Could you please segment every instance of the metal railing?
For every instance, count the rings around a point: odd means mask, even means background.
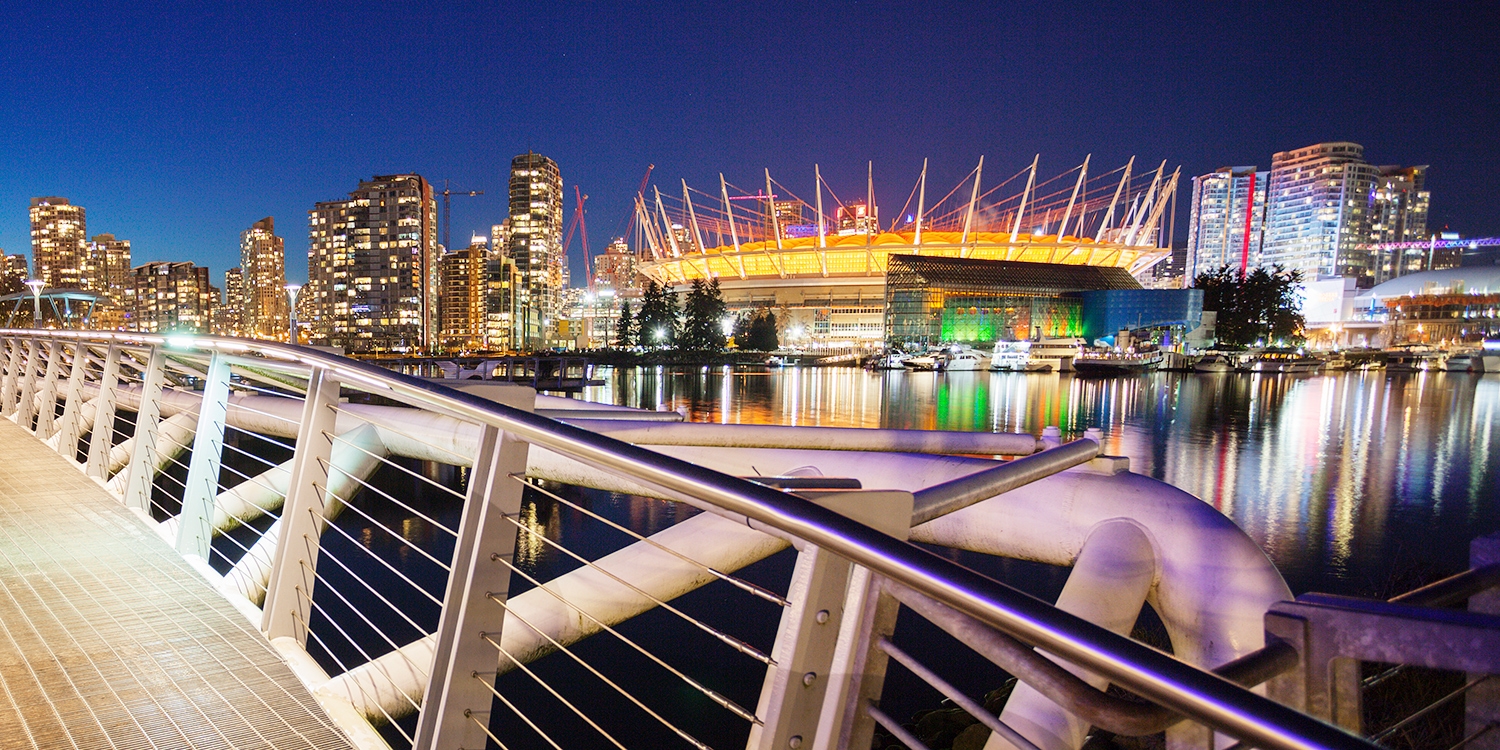
[[[606,668],[597,653],[605,642],[631,659],[624,671],[652,668],[743,726],[756,747],[852,747],[867,743],[877,723],[917,750],[916,739],[879,706],[885,665],[891,659],[974,713],[974,702],[892,640],[897,609],[904,604],[932,620],[965,621],[1021,647],[1008,669],[1045,661],[1032,647],[1156,703],[1157,723],[1187,718],[1260,748],[1372,747],[1354,735],[1008,587],[905,540],[911,526],[1090,459],[1098,447],[1084,440],[923,492],[783,489],[731,476],[531,412],[531,391],[515,388],[501,403],[316,350],[240,339],[99,333],[0,331],[4,414],[56,447],[145,515],[259,625],[357,743],[479,748],[487,740],[506,747],[505,726],[557,748],[570,740],[623,747],[632,737],[611,729],[592,705],[608,698],[691,746],[708,747],[671,710]],[[645,534],[535,478],[527,465],[541,453],[621,479],[702,513]],[[733,656],[765,666],[766,678],[757,694],[681,668],[687,654],[650,644],[626,621],[649,610]],[[774,643],[758,643],[678,599],[710,582],[779,615]],[[567,545],[532,517],[541,503],[614,531],[626,545],[604,554]],[[798,551],[785,595],[735,571],[790,546]],[[981,710],[975,717],[1022,748],[1030,741]],[[543,580],[526,556],[557,559],[558,575]],[[522,697],[554,701],[546,711],[520,703]],[[574,717],[572,729],[544,725],[559,715]],[[135,412],[133,427],[117,429],[118,413]],[[574,684],[591,680],[591,692],[580,699]]]

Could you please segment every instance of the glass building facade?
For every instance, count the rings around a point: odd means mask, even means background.
[[[1190,284],[1200,274],[1226,265],[1236,269],[1259,267],[1261,260],[1268,181],[1267,173],[1257,171],[1254,166],[1223,167],[1212,173],[1194,178],[1184,273],[1185,282]]]
[[[1083,303],[1075,292],[1104,289],[1141,289],[1140,284],[1127,272],[1120,268],[898,255],[891,255],[886,278],[885,324],[888,347],[958,343],[987,347],[995,342],[1084,335]]]
[[[1372,193],[1380,170],[1364,161],[1362,145],[1336,141],[1273,154],[1263,262],[1300,270],[1305,280],[1341,276],[1355,278],[1359,287],[1371,287],[1376,273],[1375,253],[1362,246],[1369,242]]]

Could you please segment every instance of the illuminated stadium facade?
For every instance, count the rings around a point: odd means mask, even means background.
[[[808,204],[767,175],[765,188],[750,194],[721,180],[717,196],[682,186],[681,197],[664,195],[659,188],[636,197],[635,234],[643,275],[681,292],[695,279],[717,279],[731,313],[769,307],[777,314],[784,344],[865,345],[884,339],[885,277],[891,255],[907,255],[1121,268],[1139,277],[1171,253],[1160,241],[1179,177],[1160,168],[1133,175],[1133,162],[1102,175],[1090,176],[1087,163],[1038,183],[1036,161],[997,185],[982,189],[982,162],[941,200],[928,203],[925,166],[897,220],[882,226],[871,180],[861,200],[840,201],[815,169],[816,199]]]

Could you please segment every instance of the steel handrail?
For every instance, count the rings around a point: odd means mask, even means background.
[[[780,538],[804,540],[922,593],[1008,635],[1107,678],[1130,691],[1258,747],[1291,750],[1309,748],[1377,748],[1369,741],[1247,690],[1219,676],[1086,621],[906,541],[887,536],[825,508],[786,493],[431,382],[314,349],[280,343],[220,337],[0,329],[0,336],[106,340],[117,343],[249,353],[328,369],[334,376],[409,399],[425,408],[508,431],[522,439],[605,471],[629,476],[689,504],[743,520],[748,526]]]

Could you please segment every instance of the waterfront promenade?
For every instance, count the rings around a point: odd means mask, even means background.
[[[0,420],[0,748],[346,748],[351,746],[261,634],[138,517],[42,443],[9,420]]]

